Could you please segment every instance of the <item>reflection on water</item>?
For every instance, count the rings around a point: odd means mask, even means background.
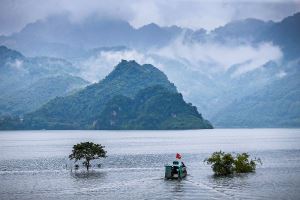
[[[136,131],[132,132],[126,131],[111,132],[85,131],[52,131],[0,132],[0,199],[141,199],[290,199],[299,199],[300,193],[298,189],[300,185],[300,129],[270,129],[228,130],[182,131]],[[228,177],[214,177],[209,166],[205,165],[203,161],[211,152],[221,150],[234,152],[245,151],[262,159],[263,165],[258,167],[256,173],[244,174]],[[94,169],[87,173],[81,164],[79,170],[71,170],[75,164],[67,159],[73,144],[82,141],[93,141],[105,145],[108,152],[108,157],[92,163]],[[164,179],[164,165],[172,161],[176,152],[182,153],[184,160],[188,167],[188,176],[182,181]],[[96,167],[101,162],[101,168]]]
[[[91,170],[89,172],[81,170],[81,171],[74,170],[70,172],[70,174],[73,178],[78,179],[104,179],[107,172],[102,172]]]

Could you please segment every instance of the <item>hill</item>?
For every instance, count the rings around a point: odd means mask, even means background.
[[[104,110],[108,102],[116,96],[121,95],[132,99],[137,95],[140,90],[156,85],[160,85],[168,91],[175,93],[177,92],[176,86],[170,82],[165,74],[150,64],[140,65],[134,61],[128,61],[122,60],[108,76],[98,83],[91,85],[80,91],[72,95],[65,97],[58,97],[46,104],[36,111],[25,116],[25,120],[29,121],[34,129],[46,128],[47,129],[55,129],[58,127],[62,129],[70,128],[75,129],[87,129],[92,127],[100,113]]]
[[[180,28],[175,26],[169,27],[160,27],[155,24],[146,25],[138,29],[131,26],[128,22],[118,19],[100,19],[96,16],[91,16],[79,23],[74,23],[67,14],[56,14],[58,15],[50,16],[43,20],[39,20],[35,22],[28,24],[19,32],[6,36],[0,36],[0,44],[8,46],[11,48],[16,49],[30,56],[41,56],[45,55],[53,57],[74,58],[82,55],[85,49],[95,48],[103,46],[124,46],[141,48],[165,45],[184,31]],[[57,34],[57,30],[59,30],[59,34]]]
[[[64,96],[75,90],[81,89],[88,84],[88,82],[79,77],[72,75],[76,72],[76,68],[69,62],[63,59],[44,57],[37,57],[29,58],[16,51],[9,49],[4,46],[0,46],[0,94],[1,92],[0,101],[0,115],[23,115],[24,113],[31,112],[35,110],[50,100],[58,96]]]
[[[299,89],[300,81],[300,74],[299,72],[293,75],[286,75],[278,80],[273,82],[265,87],[252,94],[233,102],[216,114],[213,119],[215,126],[220,127],[300,127],[300,87]]]
[[[196,107],[186,103],[183,99],[182,95],[176,92],[171,92],[161,86],[154,86],[141,90],[133,99],[123,96],[117,96],[107,103],[106,107],[93,123],[93,129],[145,129],[150,130],[154,129],[159,130],[164,129],[168,130],[173,129],[195,129],[212,128],[212,125],[199,114]]]

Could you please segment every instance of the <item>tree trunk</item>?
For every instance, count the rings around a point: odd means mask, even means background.
[[[87,159],[86,164],[87,171],[89,171],[90,164],[90,160],[88,160]]]

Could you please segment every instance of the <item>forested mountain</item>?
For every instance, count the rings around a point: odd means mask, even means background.
[[[271,41],[275,44],[281,47],[284,54],[286,60],[290,60],[299,59],[300,55],[300,40],[299,36],[300,32],[300,13],[297,13],[293,15],[288,17],[277,23],[275,23],[263,32],[260,35],[257,40],[260,41]]]
[[[58,96],[63,96],[75,90],[82,88],[88,84],[88,82],[79,77],[71,75],[76,72],[76,68],[69,62],[62,59],[43,57],[27,58],[20,53],[4,46],[0,46],[0,115],[22,115],[27,112],[30,112],[35,110],[48,101]]]
[[[195,129],[212,128],[212,125],[199,114],[196,107],[186,103],[183,99],[182,95],[174,91],[170,91],[159,85],[155,86],[149,87],[139,91],[133,99],[120,95],[113,98],[107,103],[104,109],[99,116],[97,116],[93,124],[93,129],[143,129],[150,130],[154,129],[159,130],[164,129],[168,130],[177,129]]]
[[[36,111],[25,116],[25,120],[29,121],[33,126],[33,128],[41,128],[56,129],[56,127],[81,129],[92,128],[100,113],[104,110],[107,103],[113,98],[120,95],[130,98],[134,98],[137,93],[142,89],[156,85],[160,85],[170,92],[177,92],[176,87],[168,79],[165,74],[150,64],[140,65],[134,61],[128,61],[122,60],[106,78],[95,84],[91,85],[80,91],[72,95],[65,97],[58,97],[46,104]]]
[[[299,99],[288,96],[281,97],[285,92],[297,94],[297,87],[300,87],[299,79],[300,57],[299,41],[300,29],[300,12],[277,22],[254,19],[243,19],[231,22],[208,32],[204,29],[194,30],[175,26],[163,27],[153,23],[137,28],[132,27],[128,22],[115,19],[98,18],[94,16],[88,17],[80,23],[70,21],[67,15],[56,15],[27,25],[19,32],[6,36],[0,36],[0,43],[17,50],[22,50],[23,55],[16,51],[0,49],[0,90],[2,94],[0,98],[0,108],[2,113],[12,113],[18,115],[35,109],[23,109],[17,105],[22,105],[24,101],[16,101],[8,104],[10,98],[25,88],[30,86],[32,90],[28,94],[38,91],[34,86],[40,78],[48,80],[44,75],[49,73],[51,77],[64,77],[75,80],[69,76],[78,77],[94,83],[97,82],[114,70],[113,66],[122,59],[131,60],[136,60],[140,63],[150,63],[157,67],[165,73],[170,81],[175,83],[178,91],[184,95],[184,99],[196,105],[203,115],[219,127],[268,127],[289,126],[296,127],[300,126],[294,113],[299,113],[300,107],[296,106]],[[60,95],[54,92],[47,96],[48,99],[69,94],[70,90],[66,89],[68,91]],[[69,97],[73,105],[77,101],[83,105],[88,105],[90,100],[84,103],[78,98]],[[66,115],[71,119],[79,117],[80,111],[76,111],[74,115]],[[264,112],[273,114],[264,115],[260,106],[267,105]],[[102,110],[106,101],[102,101],[97,104]],[[116,95],[120,90],[120,85],[115,84]],[[109,91],[108,100],[113,96],[113,91]],[[136,92],[143,88],[139,87],[130,98],[134,98]],[[91,91],[101,83],[89,87]],[[271,110],[275,107],[282,111],[278,112]],[[26,95],[21,98],[31,100]],[[98,96],[91,92],[90,97]],[[107,93],[101,93],[105,99]],[[9,59],[2,59],[9,54]],[[54,56],[63,58],[48,58]],[[86,113],[87,108],[81,108]],[[28,57],[28,55],[42,57]],[[294,122],[288,124],[289,119]],[[284,111],[285,118],[281,117]],[[55,102],[60,102],[60,97]],[[134,80],[135,76],[129,76]]]
[[[104,46],[124,46],[140,48],[142,49],[157,46],[163,46],[183,32],[183,29],[175,26],[171,27],[160,27],[155,24],[149,24],[137,29],[133,27],[126,21],[115,19],[99,19],[98,17],[92,16],[79,23],[72,22],[66,14],[51,16],[44,20],[39,20],[24,27],[21,31],[8,36],[4,36],[0,37],[0,44],[2,44],[18,50],[29,56],[39,56],[44,55],[56,57],[71,58],[83,55],[84,50]],[[59,34],[56,33],[59,29]]]
[[[277,79],[256,92],[240,99],[234,101],[222,110],[217,113],[213,119],[216,127],[292,127],[299,127],[300,123],[300,77],[299,60],[291,70],[295,72],[289,71],[276,78]]]

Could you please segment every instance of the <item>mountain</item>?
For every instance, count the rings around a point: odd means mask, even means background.
[[[295,114],[300,112],[297,106],[299,99],[288,96],[280,97],[286,92],[297,94],[300,83],[298,80],[300,76],[298,72],[300,65],[299,35],[300,13],[297,13],[278,22],[266,22],[254,19],[248,19],[231,22],[208,33],[202,31],[196,36],[194,32],[191,38],[186,38],[188,41],[184,43],[183,48],[192,49],[192,51],[187,51],[189,55],[185,56],[186,51],[180,51],[180,46],[175,50],[181,53],[177,58],[173,59],[169,69],[167,63],[163,63],[166,67],[165,71],[170,80],[174,81],[179,91],[183,92],[186,100],[193,102],[202,113],[214,126],[219,127],[300,127]],[[234,76],[237,69],[245,67],[249,66],[250,70],[244,73]],[[224,62],[226,69],[218,67],[213,63]],[[280,52],[275,60],[266,58],[276,55],[274,49]],[[194,62],[189,62],[189,56],[195,57]],[[202,58],[204,55],[210,58],[208,61]],[[175,74],[174,65],[180,73]],[[239,61],[240,57],[246,57],[244,61]],[[251,59],[251,54],[257,54]],[[258,60],[265,60],[259,64]],[[284,76],[282,81],[280,76]],[[211,51],[214,53],[205,53]]]
[[[0,44],[8,44],[18,49],[24,49],[25,55],[43,55],[47,57],[31,58],[15,54],[16,58],[10,59],[5,66],[1,65],[0,72],[0,92],[3,92],[1,97],[17,92],[20,85],[30,86],[42,76],[49,73],[54,77],[67,74],[73,76],[79,76],[92,82],[102,79],[110,72],[120,59],[134,59],[144,63],[151,63],[162,67],[171,82],[175,83],[179,92],[183,94],[186,101],[191,102],[200,110],[202,114],[219,127],[246,127],[248,122],[253,127],[261,127],[262,123],[269,127],[281,124],[286,127],[285,123],[275,123],[271,120],[265,120],[263,115],[250,115],[259,111],[257,105],[265,105],[273,115],[268,117],[278,121],[283,120],[281,112],[272,112],[272,106],[280,99],[282,110],[286,109],[287,120],[294,121],[293,111],[288,108],[293,102],[297,104],[297,100],[291,97],[291,101],[280,97],[283,89],[277,84],[284,80],[283,84],[287,86],[283,90],[297,93],[297,89],[294,85],[300,86],[295,80],[298,74],[300,56],[299,41],[300,12],[278,22],[266,21],[255,19],[245,19],[230,22],[211,31],[207,31],[203,29],[192,30],[175,26],[167,27],[162,27],[152,23],[138,28],[133,28],[129,23],[120,20],[95,17],[89,17],[79,23],[70,21],[67,15],[57,15],[29,24],[20,32],[7,36],[0,37]],[[29,78],[21,66],[30,66],[35,71],[36,75]],[[71,119],[80,117],[79,112],[75,115],[65,115]],[[89,101],[83,103],[79,100],[74,100],[73,105],[77,101],[84,105],[89,105]],[[44,66],[57,66],[56,73],[53,67],[44,69]],[[49,58],[49,56],[57,56],[65,59],[59,59]],[[40,69],[43,73],[39,73],[39,63],[44,63]],[[107,102],[101,102],[101,111]],[[269,99],[269,107],[263,99]],[[1,76],[3,70],[10,76],[5,75]],[[242,121],[238,121],[237,115],[241,116]],[[269,92],[274,91],[274,98]],[[95,115],[102,112],[96,110]],[[132,95],[128,98],[133,99],[135,95]],[[221,117],[227,114],[231,117]],[[249,105],[250,98],[253,104]],[[249,107],[254,107],[250,112]],[[86,108],[81,108],[87,113]],[[57,61],[57,65],[52,64]],[[290,63],[294,63],[290,68]],[[260,96],[265,98],[255,98]],[[87,122],[92,123],[92,119]]]
[[[5,96],[0,97],[0,110],[2,115],[11,114],[22,114],[33,111],[37,109],[50,100],[58,96],[64,96],[76,91],[77,90],[88,84],[89,83],[80,78],[69,75],[65,75],[63,76],[59,76],[47,77],[39,79],[35,82],[29,85],[25,88],[20,89]]]
[[[258,28],[256,34],[250,34],[254,36],[253,44],[258,44],[264,42],[271,42],[279,47],[283,54],[281,62],[276,64],[272,62],[266,63],[265,66],[251,72],[245,74],[238,79],[233,79],[232,85],[232,89],[236,91],[236,95],[232,95],[230,102],[211,116],[210,119],[216,127],[300,127],[300,93],[299,89],[300,85],[300,50],[299,45],[300,41],[298,35],[300,35],[300,13],[297,13],[286,18],[279,22],[270,22],[266,24],[260,23],[262,28]],[[228,100],[230,97],[222,97]],[[248,24],[251,30],[251,24]]]
[[[208,37],[220,42],[238,42],[251,43],[256,44],[264,42],[271,42],[275,45],[278,45],[282,50],[284,54],[286,60],[296,59],[300,57],[300,48],[299,46],[300,40],[298,36],[300,33],[300,13],[295,13],[294,15],[286,17],[282,21],[278,22],[269,21],[267,22],[261,20],[255,19],[247,19],[234,21],[213,30]]]
[[[57,15],[51,16],[43,20],[39,20],[33,23],[28,24],[19,32],[6,36],[0,36],[0,44],[5,45],[9,47],[20,51],[24,53],[28,56],[43,56],[45,55],[53,57],[74,58],[82,55],[88,49],[106,46],[123,46],[141,48],[166,45],[170,41],[178,36],[183,30],[178,27],[161,27],[155,24],[150,24],[138,29],[134,28],[127,22],[122,20],[105,18],[101,19],[96,16],[91,16],[80,22],[71,22],[67,14]]]
[[[0,70],[2,70],[3,67],[8,63],[14,62],[16,60],[20,60],[24,59],[24,56],[20,53],[17,51],[10,49],[9,49],[5,46],[0,46],[0,68],[1,66]]]
[[[102,112],[97,118],[93,125],[93,128],[98,129],[134,129],[159,130],[164,129],[168,130],[172,129],[195,129],[212,128],[212,125],[199,114],[196,107],[186,103],[183,99],[182,95],[176,92],[171,92],[160,85],[149,87],[139,91],[133,99],[123,96],[116,96],[109,101]]]
[[[32,112],[51,99],[57,96],[64,96],[75,90],[82,88],[88,84],[88,82],[72,74],[76,72],[76,68],[69,62],[62,59],[43,57],[39,57],[29,58],[14,50],[9,49],[4,46],[0,46],[0,94],[1,92],[0,101],[0,115],[21,115],[27,112]]]
[[[294,73],[287,71],[277,75],[277,79],[266,86],[251,94],[239,99],[237,99],[216,114],[212,119],[215,126],[220,127],[292,127],[300,127],[300,76],[299,66],[300,66],[299,60],[296,64],[298,67],[293,69]]]
[[[139,91],[148,87],[156,85],[160,85],[170,92],[178,92],[174,84],[170,83],[165,74],[150,64],[140,65],[134,61],[128,61],[122,60],[108,76],[98,83],[91,85],[80,91],[70,96],[56,98],[46,104],[36,111],[27,115],[25,118],[35,124],[33,128],[40,128],[55,129],[56,127],[65,128],[90,128],[97,118],[97,117],[103,110],[108,102],[115,96],[122,95],[132,99]]]
[[[299,39],[300,31],[300,13],[297,13],[292,16],[290,16],[277,23],[275,23],[268,29],[263,32],[258,39],[260,41],[271,41],[275,44],[281,47],[285,57],[285,59],[289,60],[298,59],[300,56],[300,37]]]
[[[215,29],[211,32],[211,35],[215,37],[218,41],[224,42],[228,41],[251,42],[253,41],[259,36],[263,33],[271,28],[274,24],[275,23],[271,21],[267,22],[261,20],[249,18],[248,19],[233,21],[221,27],[219,27]]]
[[[167,27],[161,27],[154,23],[153,23],[143,26],[135,31],[137,36],[136,35],[135,41],[137,41],[137,42],[136,46],[143,49],[151,47],[161,47],[166,45],[182,33],[183,33],[183,29],[179,27],[175,26]]]

